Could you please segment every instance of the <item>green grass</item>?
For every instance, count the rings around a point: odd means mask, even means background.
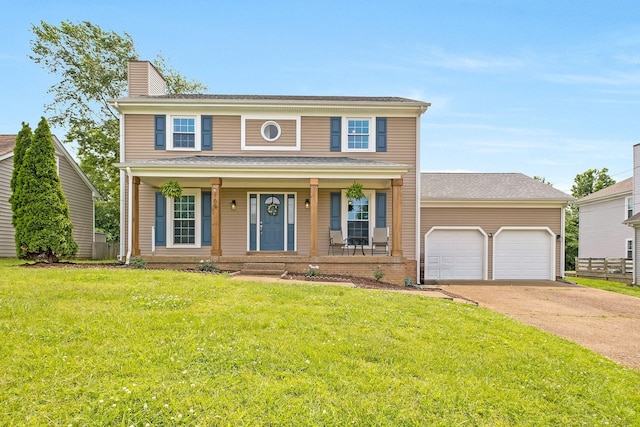
[[[209,426],[226,425],[336,425],[340,426],[439,425],[509,426],[514,425],[640,425],[640,373],[620,366],[581,347],[477,306],[400,293],[304,284],[270,284],[233,281],[222,275],[117,268],[63,269],[17,267],[3,262],[0,268],[0,426],[85,425],[97,426],[192,425]]]
[[[571,277],[567,280],[581,285],[599,289],[637,297],[640,297],[640,286],[630,286],[624,283],[610,281],[604,280],[600,280],[576,277]]]

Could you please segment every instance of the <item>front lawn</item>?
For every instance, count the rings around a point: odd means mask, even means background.
[[[636,297],[640,297],[640,286],[630,286],[624,283],[610,281],[585,278],[577,277],[569,277],[568,280],[577,284],[603,290],[615,292]]]
[[[581,347],[477,306],[402,293],[306,284],[271,284],[234,281],[223,275],[113,268],[35,268],[4,264],[0,269],[0,425],[138,425],[236,425],[346,425],[369,426],[412,425],[612,425],[640,425],[640,373],[620,366]]]

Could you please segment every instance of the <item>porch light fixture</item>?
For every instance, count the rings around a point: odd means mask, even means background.
[[[234,200],[236,199],[232,200],[231,204],[231,208],[232,210],[236,210],[237,205],[236,204],[236,200]]]
[[[305,208],[308,209],[309,209],[310,205],[310,201],[311,200],[307,199],[305,201]]]

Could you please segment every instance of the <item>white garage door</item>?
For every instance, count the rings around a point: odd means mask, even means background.
[[[553,251],[554,237],[546,230],[503,230],[495,236],[494,279],[530,279],[551,280],[555,279],[553,268],[554,262]]]
[[[452,229],[434,230],[426,236],[426,263],[425,279],[429,280],[446,279],[484,279],[483,275],[485,260],[484,254],[485,250],[484,235],[478,230]]]

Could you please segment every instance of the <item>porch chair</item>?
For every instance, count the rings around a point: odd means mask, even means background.
[[[340,248],[342,256],[344,254],[344,250],[347,249],[347,255],[348,253],[349,247],[347,239],[343,238],[342,231],[340,230],[333,230],[329,229],[329,245],[328,254],[334,254],[334,248]]]
[[[383,228],[374,228],[372,240],[371,245],[371,254],[374,255],[374,252],[383,253],[388,256],[389,250],[389,234],[388,227]]]

